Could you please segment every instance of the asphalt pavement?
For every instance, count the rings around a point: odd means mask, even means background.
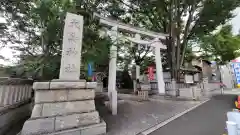
[[[17,123],[13,125],[12,126],[11,128],[10,126],[9,132],[8,130],[6,134],[3,135],[18,135],[18,134],[21,130],[25,121],[30,117],[26,118],[22,120],[21,120]]]
[[[233,100],[234,96],[227,95],[221,96],[223,95],[219,95],[212,98],[211,100],[197,108],[193,110],[173,121],[153,132],[149,135],[221,135],[225,133],[226,133],[225,126],[225,121],[227,120],[226,113],[231,110],[232,110],[233,106]]]

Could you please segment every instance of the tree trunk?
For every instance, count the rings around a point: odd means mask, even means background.
[[[190,12],[189,10],[189,15],[186,26],[185,25],[185,29],[183,35],[183,42],[181,46],[182,46],[182,52],[180,61],[180,65],[183,65],[184,59],[185,54],[188,40],[189,36],[190,26],[192,22],[193,18],[193,14],[196,9],[196,5],[195,2],[192,6]]]
[[[176,54],[176,63],[177,61],[176,66],[176,72],[175,70],[176,74],[176,77],[177,81],[180,81],[180,75],[179,71],[181,66],[180,59],[181,55],[180,57],[181,45],[181,41],[180,37],[181,31],[181,20],[180,5],[180,0],[177,0],[176,5],[177,3],[177,21],[176,36],[176,43],[177,47]]]
[[[170,6],[170,12],[169,16],[170,14],[169,18],[170,22],[168,23],[170,24],[169,31],[170,40],[169,45],[170,48],[168,52],[171,57],[170,61],[171,65],[170,69],[171,71],[171,77],[172,79],[176,79],[175,68],[176,70],[175,57],[175,43],[174,32],[173,34],[174,30],[174,26],[175,22],[174,17],[175,13],[174,15],[174,11],[173,7],[174,3],[175,0],[171,0],[170,3],[171,1]]]

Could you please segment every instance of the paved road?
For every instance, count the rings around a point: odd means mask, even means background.
[[[221,135],[227,131],[224,130],[225,126],[226,116],[226,112],[232,109],[233,105],[232,104],[233,100],[233,96],[217,96],[212,99],[206,103],[192,111],[169,123],[166,125],[150,134],[151,135]]]
[[[26,118],[22,120],[17,123],[10,128],[10,130],[4,135],[17,135],[21,130],[24,123],[28,118]]]

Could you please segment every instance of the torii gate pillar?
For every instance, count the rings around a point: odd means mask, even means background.
[[[112,115],[117,115],[117,99],[116,82],[116,78],[117,62],[117,46],[116,48],[117,40],[117,27],[112,27],[112,30],[110,36],[111,39],[113,44],[110,49],[110,55],[109,70],[108,87],[108,96],[110,100],[109,100],[110,102],[109,106],[112,112]]]
[[[165,92],[165,85],[163,76],[162,63],[161,58],[161,54],[160,50],[161,50],[162,43],[156,39],[156,42],[157,40],[159,42],[154,43],[155,49],[155,59],[156,65],[157,77],[158,89],[158,93],[162,95],[163,94],[164,96]]]

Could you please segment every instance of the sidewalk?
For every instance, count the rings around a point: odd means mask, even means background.
[[[236,88],[232,89],[224,90],[224,94],[227,95],[240,95],[240,89],[239,88]]]
[[[147,129],[152,127],[157,124],[162,122],[170,118],[175,115],[184,111],[203,102],[204,101],[192,101],[180,100],[182,101],[176,100],[167,100],[163,98],[158,99],[160,98],[153,97],[155,98],[150,101],[144,101],[140,102],[135,100],[127,99],[126,99],[122,102],[118,104],[118,115],[114,116],[112,116],[110,112],[108,110],[104,105],[98,105],[97,107],[101,116],[105,121],[107,124],[107,135],[135,135]]]

